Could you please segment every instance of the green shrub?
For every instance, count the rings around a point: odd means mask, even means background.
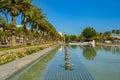
[[[7,55],[6,56],[4,59],[0,59],[0,65],[10,62],[14,60],[15,60],[15,56]]]
[[[28,47],[24,47],[23,51],[21,52],[9,52],[2,55],[0,55],[0,65],[5,64],[12,61],[23,57],[27,55],[29,55],[33,53],[37,52],[44,49],[45,48],[49,47],[51,45],[47,46],[34,46],[30,47],[32,46]],[[7,50],[19,48],[21,47],[10,47],[8,48],[0,49],[1,50]]]
[[[26,51],[27,55],[34,53],[31,51],[33,50],[28,50]]]
[[[20,59],[21,58],[25,56],[25,54],[23,54],[19,52],[18,51],[17,55]]]

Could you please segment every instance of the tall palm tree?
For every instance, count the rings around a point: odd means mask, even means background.
[[[21,11],[24,17],[24,21],[23,19],[24,24],[24,28],[26,28],[26,15],[28,15],[29,10],[32,5],[31,4],[31,0],[3,0],[0,2],[2,5],[2,11],[3,9],[5,13],[6,12],[10,13],[10,14],[12,18],[12,23],[11,36],[12,37],[11,40],[11,46],[15,46],[16,44],[16,40],[15,37],[16,39],[15,34],[16,22],[16,18],[20,13]]]
[[[23,17],[23,21],[22,21],[24,29],[24,34],[23,45],[26,46],[26,41],[27,37],[26,33],[27,35],[26,31],[27,33],[27,26],[26,28],[27,24],[27,17],[28,19],[30,14],[30,16],[33,15],[34,11],[33,13],[34,10],[33,9],[34,5],[31,4],[31,0],[23,0],[23,3],[20,8],[20,12],[22,13]]]
[[[1,29],[1,34],[0,38],[1,36],[1,41],[4,42],[5,42],[5,36],[4,35],[5,31],[6,21],[2,18],[4,17],[0,16],[0,27],[2,30]],[[3,38],[2,39],[2,37],[3,37]]]
[[[114,34],[115,36],[116,31],[114,28],[112,31],[113,36]]]
[[[23,21],[22,19],[24,30],[24,45],[26,45],[26,38],[27,32],[26,34],[27,30],[27,23],[28,21],[31,25],[31,30],[32,36],[33,34],[36,30],[36,35],[37,37],[35,38],[38,38],[41,31],[43,35],[43,39],[45,39],[45,35],[48,35],[48,32],[50,36],[50,33],[53,37],[53,40],[56,36],[57,38],[57,33],[53,26],[47,22],[46,21],[46,16],[43,14],[42,14],[41,10],[37,7],[31,4],[31,1],[33,0],[0,0],[0,12],[2,12],[6,14],[6,13],[10,14],[11,18],[12,16],[11,25],[12,23],[11,34],[10,32],[11,36],[11,46],[15,46],[16,44],[16,38],[15,34],[16,24],[16,17],[21,13],[23,17]],[[35,39],[38,40],[40,39]]]
[[[6,20],[2,19],[4,18],[0,16],[0,22],[1,28],[0,26],[2,33],[2,41],[5,43],[7,43],[8,39],[10,35],[10,24],[7,23]]]
[[[43,26],[44,19],[47,17],[43,14],[42,14],[41,10],[37,7],[34,6],[33,9],[34,14],[30,15],[29,14],[29,18],[27,18],[27,23],[28,21],[31,25],[31,44],[33,44],[32,38],[33,40],[33,35],[32,35],[35,29],[36,33],[36,38],[38,38],[38,30],[42,30],[40,29],[44,27]],[[40,39],[35,39],[38,40]],[[38,42],[37,40],[36,42]]]
[[[28,18],[27,19],[27,24],[28,22],[31,26],[30,30],[31,28],[31,31],[30,36],[31,34],[30,39],[30,44],[33,45],[34,43],[34,37],[33,39],[34,35],[34,29],[35,23],[34,22],[36,19],[36,17],[34,17],[34,14],[28,15],[30,17]]]
[[[23,35],[24,31],[23,26],[19,26],[21,27],[17,27],[16,30],[17,34],[16,35],[17,39],[17,43],[20,44],[24,41],[21,40],[23,39]]]
[[[45,41],[48,42],[49,41],[50,43],[50,39],[52,41],[51,39],[53,39],[51,36],[51,35],[54,36],[58,37],[58,35],[55,29],[51,23],[48,23],[50,22],[46,20],[45,22],[45,26],[46,36]]]
[[[10,13],[10,16],[12,17],[12,21],[11,24],[12,22],[11,36],[11,46],[16,46],[16,39],[15,34],[16,22],[16,18],[19,14],[19,8],[21,1],[19,0],[2,0],[1,3],[2,5],[1,6],[4,11],[5,12]]]
[[[116,31],[117,37],[120,33],[120,30],[118,28]]]
[[[46,43],[49,42],[50,38],[50,29],[51,31],[50,27],[51,25],[46,19],[45,24],[45,28],[46,32],[45,41]]]
[[[39,41],[39,35],[38,31],[43,31],[44,34],[44,22],[46,18],[47,17],[43,14],[42,13],[40,9],[39,8],[35,8],[37,9],[33,12],[37,15],[33,16],[37,19],[34,20],[36,32],[36,40],[38,41],[36,41],[38,45]]]
[[[39,29],[40,32],[42,32],[42,36],[41,39],[42,37],[42,42],[46,41],[45,40],[45,35],[44,37],[45,33],[45,28],[48,26],[45,26],[45,24],[46,16],[40,12],[40,15],[38,19],[38,23],[39,27],[40,28],[37,28],[38,26],[36,26],[36,30],[36,31],[38,35],[38,30],[37,29]]]
[[[110,38],[111,33],[109,32],[111,31],[106,31],[103,35],[104,39],[106,39]]]
[[[0,18],[0,23],[2,27],[3,33],[5,30],[6,25],[7,27],[7,23],[1,15]]]

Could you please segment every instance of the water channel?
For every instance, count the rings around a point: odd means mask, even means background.
[[[9,80],[120,80],[120,47],[118,46],[94,46],[96,47],[88,46],[68,46],[66,47],[62,46],[53,51],[45,57],[39,60],[38,60],[26,68],[22,70],[18,73],[17,73],[8,79]],[[71,66],[66,67],[66,64],[67,62],[70,63]]]

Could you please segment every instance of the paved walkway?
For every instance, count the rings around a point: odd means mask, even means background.
[[[23,58],[19,59],[15,61],[13,61],[7,64],[0,66],[0,80],[4,80],[11,76],[26,66],[33,62],[39,58],[43,55],[53,50],[56,46],[52,46],[54,47],[50,47],[45,49],[33,54],[27,56]]]

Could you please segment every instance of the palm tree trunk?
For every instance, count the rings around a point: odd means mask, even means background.
[[[36,44],[39,44],[39,38],[38,27],[38,23],[36,26]]]
[[[47,30],[46,35],[46,43],[50,42],[49,41],[49,32]]]
[[[44,36],[45,38],[44,34],[44,30],[42,30],[42,43],[44,43]]]
[[[30,45],[33,45],[34,44],[33,33],[31,30],[30,41]]]
[[[12,25],[11,38],[11,46],[16,46],[16,40],[15,31],[16,21],[16,17],[12,17]]]
[[[52,34],[50,32],[50,37],[49,42],[52,43]]]
[[[30,41],[30,45],[33,45],[33,23],[31,23],[32,25],[31,30]]]
[[[42,30],[40,30],[40,35],[39,39],[40,41],[40,45],[42,42]]]
[[[26,32],[27,31],[26,27],[26,23],[27,21],[25,15],[24,17],[24,24],[23,28],[24,26],[24,31],[23,42],[23,46],[26,46],[27,44],[26,39],[27,41],[27,37]]]

